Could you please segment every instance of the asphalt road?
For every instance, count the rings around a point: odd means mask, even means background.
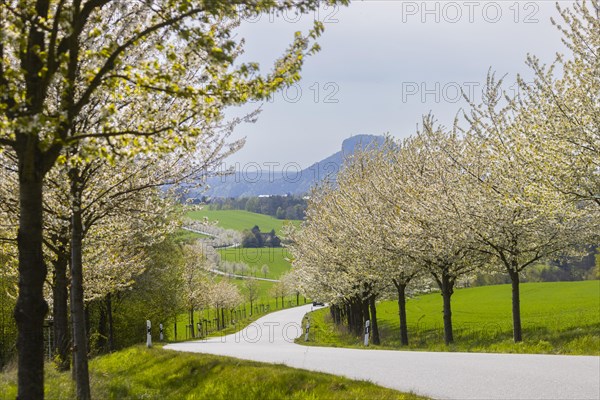
[[[294,339],[302,334],[301,324],[303,317],[313,307],[308,305],[272,313],[262,318],[236,334],[207,340],[177,343],[164,346],[177,351],[207,353],[271,363],[280,363],[293,367],[336,374],[355,379],[368,380],[383,386],[406,392],[410,391],[440,399],[600,399],[600,357],[542,355],[472,353],[428,352],[348,349],[304,346],[293,343]]]

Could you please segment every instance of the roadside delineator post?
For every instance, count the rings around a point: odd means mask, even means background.
[[[164,340],[164,335],[163,324],[161,324],[163,323],[159,324],[159,338],[161,342]]]
[[[147,343],[146,343],[148,348],[152,347],[151,327],[151,321],[149,320],[146,321],[147,329]]]
[[[305,341],[306,343],[309,339],[310,322],[310,321],[307,317],[307,321],[305,331]]]
[[[365,329],[364,334],[365,332],[364,339],[364,346],[368,346],[369,344],[369,338],[370,326],[370,322],[368,319],[365,323]]]

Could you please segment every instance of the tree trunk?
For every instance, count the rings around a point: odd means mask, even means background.
[[[67,276],[68,258],[68,251],[64,246],[60,246],[58,250],[57,258],[53,263],[54,268],[53,283],[53,328],[54,340],[52,352],[53,353],[56,366],[59,371],[68,371],[70,368],[70,339],[68,317],[68,280]]]
[[[512,287],[512,305],[513,327],[513,334],[514,342],[522,342],[522,328],[521,324],[520,301],[520,291],[519,287],[520,283],[519,272],[510,268],[508,271],[511,279]]]
[[[106,307],[108,326],[108,351],[113,352],[115,348],[114,335],[114,324],[113,319],[112,300],[111,295],[109,292],[106,297]]]
[[[363,331],[363,323],[364,321],[363,316],[363,312],[362,301],[359,299],[355,299],[353,303],[354,307],[353,306],[355,315],[353,319],[354,323],[354,332],[356,336],[361,336]]]
[[[107,320],[105,306],[102,302],[99,305],[98,333],[97,351],[98,350],[102,352],[105,352],[107,347]]]
[[[398,300],[399,315],[400,325],[400,337],[402,346],[408,346],[409,342],[408,337],[407,318],[406,313],[406,288],[407,284],[401,283],[394,280],[394,284],[397,290]]]
[[[195,338],[194,321],[194,309],[192,306],[189,311],[189,317],[190,333],[192,338]]]
[[[18,399],[42,399],[44,395],[44,341],[43,328],[44,318],[48,310],[43,294],[43,287],[47,272],[43,257],[42,244],[42,234],[43,230],[42,221],[43,179],[42,162],[37,145],[37,141],[30,139],[26,145],[27,149],[19,155],[19,198],[20,204],[19,227],[17,240],[19,256],[19,293],[14,311],[14,315],[18,330],[17,344],[18,356]]]
[[[362,316],[362,323],[361,328],[364,328],[365,324],[367,320],[370,320],[369,303],[369,297],[365,295],[365,298],[360,301],[361,310]]]
[[[448,345],[454,341],[453,334],[452,322],[451,301],[451,297],[453,293],[453,288],[454,282],[452,278],[445,274],[442,274],[442,283],[441,288],[443,300],[443,309],[444,331],[444,340],[446,345]]]
[[[378,327],[377,316],[375,297],[375,295],[371,295],[369,299],[369,303],[371,318],[372,340],[373,345],[380,345],[380,339]]]
[[[340,308],[336,305],[331,305],[330,308],[330,313],[332,320],[335,323],[333,324],[339,325],[341,321],[340,320]]]
[[[347,315],[348,323],[348,327],[350,332],[354,333],[355,331],[355,323],[354,321],[355,317],[355,313],[353,300],[350,300],[347,308],[348,312],[348,317]]]
[[[73,199],[72,209],[71,244],[71,309],[73,329],[73,340],[74,344],[73,349],[74,373],[76,384],[76,395],[78,400],[88,400],[91,398],[89,381],[88,364],[88,353],[86,323],[84,301],[82,259],[83,226],[82,221],[80,180],[78,169],[72,169],[70,172],[71,186],[71,192]]]
[[[224,308],[225,307],[221,308],[221,316],[222,322],[221,326],[223,330],[225,327],[225,317]]]
[[[349,330],[353,329],[352,328],[352,317],[353,319],[351,307],[349,303],[346,303],[345,306],[346,318],[346,322]]]

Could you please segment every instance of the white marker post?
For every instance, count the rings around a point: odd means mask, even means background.
[[[159,336],[161,343],[164,339],[164,335],[163,324],[161,324],[163,323],[159,324]]]
[[[305,332],[305,341],[306,343],[309,339],[310,322],[311,321],[307,319],[306,327]]]
[[[369,344],[369,336],[370,326],[370,322],[368,319],[365,323],[365,331],[364,342],[364,346],[368,346]]]
[[[146,321],[147,327],[147,346],[148,348],[152,347],[151,327],[151,321],[149,320]]]

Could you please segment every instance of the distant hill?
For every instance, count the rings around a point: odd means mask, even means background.
[[[258,172],[254,170],[248,171],[239,171],[232,175],[210,178],[207,182],[210,188],[202,195],[213,197],[250,197],[264,195],[283,195],[287,194],[300,195],[307,193],[314,184],[326,178],[334,181],[345,159],[350,156],[358,149],[363,149],[375,145],[381,145],[386,139],[382,136],[367,135],[363,134],[353,136],[343,141],[341,150],[299,172],[293,169],[288,170],[287,173],[283,171],[266,171]]]

